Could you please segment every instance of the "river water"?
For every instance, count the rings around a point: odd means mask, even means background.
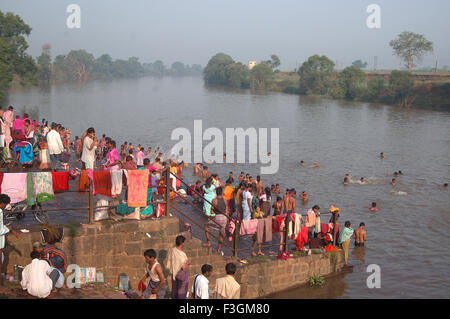
[[[225,128],[279,128],[280,167],[276,174],[261,176],[265,185],[279,183],[282,189],[295,187],[298,193],[305,190],[309,195],[309,202],[303,206],[298,200],[297,209],[303,212],[316,203],[326,212],[328,205],[333,204],[341,209],[340,223],[350,219],[354,228],[365,221],[368,241],[364,249],[350,247],[350,261],[354,266],[353,271],[330,278],[324,288],[312,290],[306,286],[277,294],[274,298],[446,298],[450,292],[449,266],[450,190],[441,187],[450,180],[450,112],[425,109],[406,110],[395,106],[329,100],[277,93],[255,94],[246,91],[205,88],[201,78],[142,78],[134,80],[120,80],[109,82],[94,82],[84,85],[59,85],[46,89],[22,89],[11,91],[10,102],[19,110],[27,110],[33,117],[62,123],[72,130],[72,136],[81,135],[86,128],[93,126],[97,133],[113,137],[120,144],[126,141],[167,150],[176,142],[170,140],[174,128],[183,127],[193,132],[194,120],[202,120],[203,128],[216,127],[225,132]],[[231,170],[237,177],[242,170],[254,176],[259,174],[260,164],[211,164],[210,171],[220,174],[223,180]],[[371,263],[381,267],[381,288],[368,289],[365,281],[370,274],[366,270]],[[398,178],[396,187],[389,185],[393,171],[401,170],[404,175]],[[372,201],[377,201],[379,212],[371,213],[368,209]],[[347,172],[354,183],[345,186],[342,182]],[[355,182],[362,176],[369,180],[364,186]],[[186,175],[192,182],[191,171],[187,170]],[[313,162],[319,162],[319,168],[311,167]],[[306,162],[304,167],[299,166],[300,159]],[[380,152],[384,152],[385,158],[379,159]]]

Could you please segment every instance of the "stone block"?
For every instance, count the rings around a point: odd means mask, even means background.
[[[142,248],[141,242],[131,242],[125,244],[125,251],[128,256],[139,256],[143,255],[144,252]]]

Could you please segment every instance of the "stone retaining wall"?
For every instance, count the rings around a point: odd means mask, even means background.
[[[137,290],[137,283],[144,276],[146,264],[142,253],[147,249],[152,248],[156,250],[165,275],[171,288],[171,281],[165,266],[168,250],[175,246],[175,238],[181,233],[187,238],[184,249],[191,262],[188,272],[191,287],[194,276],[199,273],[202,265],[206,263],[213,265],[214,271],[213,275],[209,278],[211,292],[217,278],[224,276],[226,263],[231,261],[213,252],[211,248],[202,247],[200,239],[192,238],[190,232],[180,232],[180,221],[175,217],[163,217],[158,220],[129,220],[116,223],[106,221],[99,224],[65,227],[65,236],[63,242],[58,246],[66,252],[69,264],[76,264],[81,267],[96,267],[96,271],[102,271],[106,282],[114,286],[118,286],[118,278],[120,274],[128,274],[131,288]],[[343,254],[338,254],[332,258],[324,254],[289,258],[289,260],[279,260],[269,257],[265,260],[245,265],[239,264],[236,279],[241,285],[241,298],[255,298],[305,283],[314,272],[326,275],[341,269],[343,264]],[[14,264],[25,266],[31,261],[29,255],[32,249],[32,242],[41,241],[41,237],[39,231],[22,234],[19,240],[8,234],[7,245],[4,250],[6,270],[7,274],[12,274]],[[146,235],[150,233],[151,239]]]

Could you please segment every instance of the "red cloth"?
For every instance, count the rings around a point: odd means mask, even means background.
[[[52,179],[54,193],[55,192],[69,191],[69,172],[56,172],[52,171]]]
[[[3,179],[4,173],[0,173],[0,195],[2,193],[1,190],[1,186]]]
[[[328,244],[325,248],[326,251],[329,252],[334,251],[338,251],[341,249],[335,248],[330,244]]]
[[[112,188],[111,178],[111,174],[109,170],[105,170],[103,171],[94,171],[94,179],[95,191],[94,196],[98,194],[99,194],[112,198],[111,190]]]
[[[327,232],[328,234],[328,227],[329,229],[328,223],[321,223],[321,232],[324,236]]]
[[[308,239],[308,227],[301,227],[301,229],[297,236],[296,241],[296,246],[298,250],[304,249],[303,248],[306,243],[307,245]]]

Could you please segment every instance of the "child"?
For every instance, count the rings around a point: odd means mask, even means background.
[[[39,169],[45,170],[43,169],[49,169],[51,166],[48,148],[48,144],[45,138],[44,137],[40,137],[38,141],[39,153],[39,162],[40,160]]]

